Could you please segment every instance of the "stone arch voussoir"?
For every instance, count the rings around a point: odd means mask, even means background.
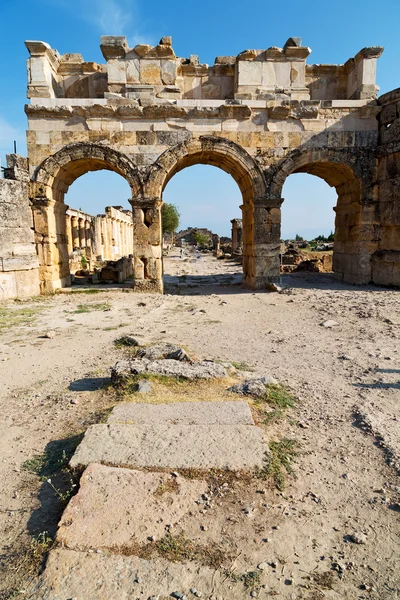
[[[116,172],[126,179],[132,190],[132,195],[141,195],[143,187],[143,182],[141,174],[139,170],[131,159],[122,153],[110,147],[92,143],[74,143],[66,146],[44,160],[37,168],[32,177],[32,181],[49,186],[61,187],[57,184],[57,180],[66,183],[67,188],[79,176],[88,171],[104,168]],[[82,165],[81,169],[75,170],[74,165],[78,164],[78,160]]]
[[[243,180],[246,179],[246,185],[252,187],[254,197],[261,197],[266,195],[266,184],[262,170],[248,153],[243,148],[231,141],[224,138],[213,136],[203,136],[198,139],[185,141],[170,148],[161,155],[148,171],[144,187],[144,196],[151,198],[161,197],[164,188],[174,174],[186,167],[198,164],[209,164],[217,166],[231,174],[241,188],[243,188]]]
[[[361,187],[364,180],[362,170],[362,166],[365,156],[358,156],[359,150],[349,149],[308,148],[306,149],[297,149],[290,153],[283,159],[265,171],[265,175],[268,187],[268,196],[277,198],[282,196],[282,188],[288,176],[294,173],[304,172],[316,175],[325,180],[328,185],[335,187],[354,179],[359,180]]]

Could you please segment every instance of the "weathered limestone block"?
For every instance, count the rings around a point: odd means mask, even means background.
[[[195,501],[208,489],[206,481],[187,479],[167,473],[149,473],[128,469],[122,469],[95,464],[90,464],[80,478],[80,488],[78,494],[72,498],[62,516],[57,535],[57,542],[66,548],[83,551],[93,549],[111,549],[114,553],[121,549],[125,552],[139,543],[145,543],[149,537],[160,540],[165,534],[165,523],[175,525],[191,510],[196,507]]]
[[[262,467],[268,447],[265,443],[263,430],[255,426],[241,425],[190,425],[162,423],[154,425],[106,424],[90,426],[70,462],[71,467],[85,466],[91,463],[96,462],[113,466],[123,465],[127,467],[159,467],[175,469],[192,468],[204,469],[217,468],[235,470],[248,470],[257,466]]]

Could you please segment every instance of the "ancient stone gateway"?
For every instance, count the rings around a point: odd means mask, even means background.
[[[133,218],[134,289],[138,291],[163,292],[161,213],[163,189],[176,172],[195,164],[215,165],[232,175],[242,192],[243,282],[248,288],[261,289],[279,277],[279,265],[282,187],[290,173],[306,172],[319,176],[336,189],[338,196],[335,231],[334,271],[338,280],[360,284],[372,282],[388,285],[400,285],[400,161],[400,93],[394,92],[376,100],[375,69],[382,47],[366,48],[343,65],[306,65],[310,49],[302,46],[299,38],[290,38],[283,48],[244,51],[236,57],[218,56],[213,67],[199,63],[198,57],[176,58],[170,37],[164,37],[156,47],[141,45],[129,49],[125,37],[101,37],[101,48],[107,64],[86,63],[80,54],[60,55],[43,42],[25,42],[30,54],[28,62],[28,149],[35,236],[40,262],[40,284],[43,293],[70,284],[64,196],[72,182],[87,171],[106,169],[119,173],[130,183]]]

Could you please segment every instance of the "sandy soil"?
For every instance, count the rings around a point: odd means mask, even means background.
[[[287,290],[283,294],[247,291],[238,286],[212,285],[201,276],[215,274],[223,282],[241,269],[236,264],[204,256],[183,261],[176,253],[166,260],[165,271],[172,277],[187,276],[169,285],[166,296],[136,295],[126,290],[105,290],[93,295],[64,293],[27,302],[13,302],[0,306],[0,400],[1,404],[0,473],[0,535],[2,576],[0,580],[0,599],[22,597],[30,572],[28,566],[36,547],[31,537],[46,532],[53,536],[63,503],[48,483],[26,469],[26,462],[69,439],[73,445],[89,423],[98,422],[117,399],[102,390],[121,351],[112,342],[128,332],[144,342],[165,340],[186,346],[200,358],[224,360],[250,365],[256,374],[270,374],[293,391],[299,401],[286,418],[268,427],[270,440],[287,437],[298,441],[300,450],[295,466],[297,478],[289,478],[284,494],[267,485],[266,493],[250,498],[248,485],[243,487],[243,501],[251,504],[248,513],[239,505],[228,515],[220,506],[209,512],[203,538],[213,543],[230,517],[229,538],[240,540],[241,550],[234,564],[239,573],[256,569],[259,562],[272,562],[259,597],[270,595],[284,599],[356,598],[391,599],[400,597],[399,540],[400,486],[399,482],[400,302],[399,291],[340,285],[329,274],[299,274],[282,277]],[[321,324],[330,319],[338,324],[326,329]],[[362,543],[350,542],[352,534],[361,535]],[[247,517],[254,510],[259,514],[253,521]],[[193,521],[187,524],[189,533],[197,526]],[[43,337],[52,330],[56,336]]]

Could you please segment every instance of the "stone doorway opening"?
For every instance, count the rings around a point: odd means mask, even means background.
[[[283,201],[281,209],[282,220],[281,235],[281,273],[285,281],[287,274],[295,274],[298,279],[303,274],[311,273],[316,274],[333,273],[334,234],[335,228],[335,210],[338,198],[335,188],[328,185],[322,178],[306,173],[293,173],[286,179],[282,191]]]
[[[199,164],[183,169],[169,180],[163,191],[162,199],[166,211],[170,205],[176,206],[180,216],[180,225],[173,234],[165,230],[168,218],[162,208],[163,254],[163,271],[164,289],[169,292],[200,287],[241,285],[243,275],[242,194],[234,178],[216,166]]]
[[[72,285],[115,284],[133,284],[133,232],[132,209],[129,201],[131,190],[126,180],[117,173],[103,169],[80,176],[69,188],[64,201],[68,207],[65,215],[70,277]]]

